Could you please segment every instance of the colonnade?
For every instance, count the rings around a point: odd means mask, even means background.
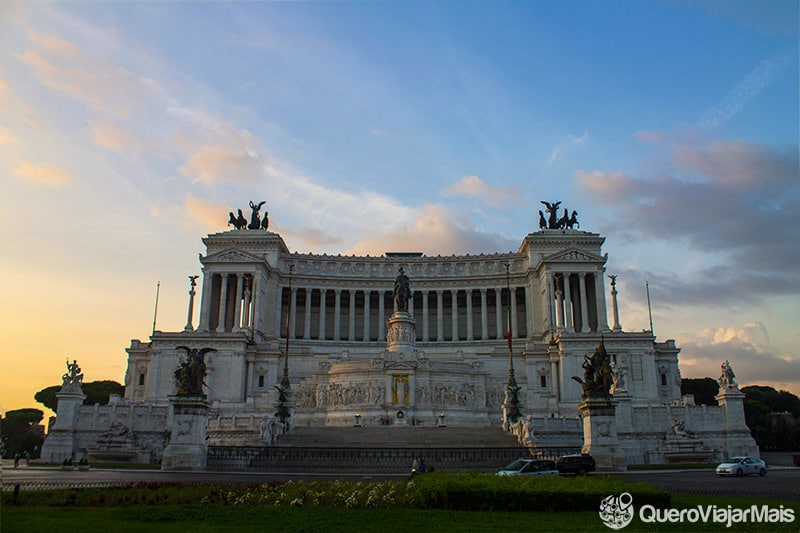
[[[550,300],[551,324],[555,324],[555,328],[559,331],[587,333],[594,331],[608,331],[607,319],[602,275],[589,272],[554,272],[548,271],[546,275]]]
[[[256,308],[254,294],[254,279],[251,274],[241,273],[223,273],[204,276],[201,315],[198,330],[215,332],[219,333],[249,330],[255,322]]]
[[[385,322],[396,309],[392,291],[366,288],[354,289],[301,287],[283,288],[276,328],[284,338],[288,330],[290,338],[351,341],[381,341],[385,339]],[[416,318],[417,341],[426,342],[490,340],[506,338],[509,320],[507,316],[508,290],[502,287],[495,288],[441,289],[417,289],[409,302],[409,313]],[[524,337],[528,334],[527,299],[528,287],[511,287],[510,316],[512,338]]]

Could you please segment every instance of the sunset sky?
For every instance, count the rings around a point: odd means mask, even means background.
[[[189,274],[199,274],[203,235],[227,230],[227,213],[265,199],[271,226],[295,252],[380,255],[388,250],[415,250],[434,255],[516,251],[525,234],[536,231],[540,201],[562,201],[562,207],[578,211],[581,228],[606,236],[607,273],[618,275],[621,326],[627,330],[649,329],[645,282],[649,282],[655,332],[660,340],[677,339],[683,377],[718,377],[720,362],[729,358],[741,384],[764,384],[800,393],[800,181],[798,154],[798,3],[794,1],[607,1],[161,2],[6,2],[0,8],[0,411],[36,406],[34,392],[60,382],[66,358],[78,360],[87,380],[123,380],[130,338],[146,340],[152,329],[157,282],[161,282],[157,329],[174,332],[185,326]]]

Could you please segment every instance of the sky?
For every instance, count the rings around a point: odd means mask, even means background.
[[[721,360],[730,359],[740,385],[761,384],[800,393],[800,179],[798,160],[798,4],[794,1],[582,1],[128,2],[5,2],[0,13],[0,411],[36,406],[34,392],[59,383],[67,360],[77,359],[87,380],[123,380],[131,338],[146,341],[153,328],[156,291],[159,295],[156,329],[179,332],[186,323],[189,275],[199,274],[203,235],[227,230],[228,213],[265,199],[271,227],[296,252],[382,255],[386,250],[412,250],[438,255],[516,251],[526,234],[537,231],[542,200],[579,212],[580,228],[606,236],[607,274],[617,274],[621,325],[630,332],[649,328],[646,290],[649,286],[654,331],[660,341],[677,340],[683,378],[719,377]]]

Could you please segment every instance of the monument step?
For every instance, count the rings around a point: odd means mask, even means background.
[[[445,448],[456,447],[461,448],[484,447],[490,448],[519,447],[516,438],[499,427],[479,428],[392,426],[380,426],[378,427],[296,427],[291,431],[278,437],[276,445],[280,447],[381,448],[401,448],[408,447]]]

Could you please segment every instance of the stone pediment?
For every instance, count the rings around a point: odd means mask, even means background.
[[[203,263],[215,262],[222,263],[243,263],[260,262],[260,259],[250,254],[236,250],[231,249],[216,253],[202,258]]]
[[[543,262],[556,262],[560,263],[573,262],[590,262],[594,263],[599,262],[604,262],[606,258],[575,249],[562,251],[547,257],[543,259]]]

